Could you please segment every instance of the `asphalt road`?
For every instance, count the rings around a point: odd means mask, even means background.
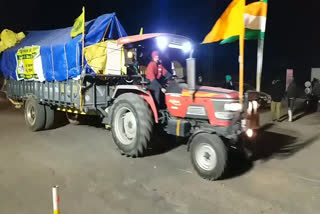
[[[52,130],[33,133],[26,128],[22,111],[9,106],[5,100],[0,98],[0,214],[22,213],[39,214],[52,212],[51,186],[60,185],[60,198],[61,214],[73,213],[82,214],[92,213],[96,214],[155,213],[215,214],[258,213],[320,213],[320,166],[319,162],[320,142],[320,113],[304,116],[293,123],[267,124],[255,147],[256,161],[246,162],[238,158],[233,158],[230,162],[232,166],[224,179],[212,183],[200,178],[191,167],[190,158],[185,145],[178,145],[167,139],[158,139],[162,146],[156,149],[150,149],[149,156],[143,158],[131,159],[120,155],[112,141],[111,134],[103,128],[85,125],[76,126],[64,125]],[[270,113],[264,113],[262,119],[265,124]]]

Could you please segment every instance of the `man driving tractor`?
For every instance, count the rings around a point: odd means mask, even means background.
[[[146,77],[150,82],[149,89],[156,103],[158,108],[161,107],[161,99],[163,94],[166,93],[166,88],[168,77],[172,75],[167,71],[161,63],[161,61],[159,57],[159,52],[157,51],[153,51],[151,57],[152,55],[152,60],[148,65],[146,71]]]

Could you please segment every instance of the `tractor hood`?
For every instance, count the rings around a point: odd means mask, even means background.
[[[194,97],[210,98],[225,99],[239,99],[239,93],[236,91],[226,89],[222,88],[212,87],[205,86],[201,86],[197,88],[194,94]],[[190,96],[192,93],[192,91],[185,89],[182,92],[182,96]]]

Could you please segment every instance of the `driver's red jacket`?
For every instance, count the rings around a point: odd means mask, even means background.
[[[158,65],[155,61],[151,61],[148,65],[145,74],[146,72],[146,78],[151,82],[156,79],[157,80],[158,80],[162,77],[167,73],[167,70],[160,64]]]

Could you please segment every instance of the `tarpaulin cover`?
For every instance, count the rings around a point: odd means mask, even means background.
[[[80,35],[72,39],[70,35],[72,27],[46,31],[34,31],[28,32],[25,39],[22,40],[21,43],[3,52],[0,61],[0,69],[1,71],[7,79],[13,79],[17,80],[17,60],[16,55],[19,49],[26,47],[36,46],[40,46],[40,53],[42,64],[43,76],[46,81],[62,81],[77,77],[81,73],[82,47],[81,43],[82,35]],[[85,46],[87,46],[100,42],[104,37],[110,39],[116,39],[127,35],[125,31],[119,22],[114,13],[110,14],[105,14],[93,20],[86,22],[85,42]]]

